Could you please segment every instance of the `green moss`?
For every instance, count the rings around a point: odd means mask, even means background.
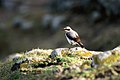
[[[49,50],[35,49],[37,50],[32,49],[34,50],[27,52],[30,54],[22,53],[20,57],[17,58],[14,63],[13,61],[4,62],[6,63],[2,64],[1,62],[0,69],[0,76],[1,80],[36,80],[36,79],[47,80],[45,79],[52,80],[69,79],[87,79],[94,80],[92,79],[102,78],[101,75],[105,76],[104,77],[104,79],[110,79],[107,75],[108,75],[107,72],[110,73],[112,79],[117,79],[118,75],[120,75],[119,72],[119,66],[120,64],[113,65],[112,66],[110,62],[115,61],[117,61],[113,59],[115,59],[120,60],[119,53],[114,52],[112,56],[105,59],[103,63],[107,63],[107,65],[101,65],[96,68],[92,68],[91,65],[92,60],[85,58],[83,57],[90,57],[93,55],[89,52],[87,52],[79,51],[75,53],[64,51],[62,51],[62,58],[58,56],[57,57],[53,59],[49,58],[49,56],[52,51],[53,50]],[[20,62],[20,68],[14,71],[11,71],[11,68],[15,62],[16,62]],[[97,61],[98,60],[100,62],[97,58],[97,55],[95,60],[95,55],[94,57],[95,61]],[[27,60],[22,62],[21,61],[23,60]]]

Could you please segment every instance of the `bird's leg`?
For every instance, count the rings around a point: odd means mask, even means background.
[[[69,47],[69,51],[70,50],[73,43],[71,42]]]

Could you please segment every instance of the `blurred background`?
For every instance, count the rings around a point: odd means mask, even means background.
[[[113,48],[119,45],[120,41],[120,0],[0,0],[0,60],[11,54],[18,52],[23,52],[28,51],[35,48],[43,48],[43,49],[63,47],[69,47],[69,45],[66,39],[62,30],[62,28],[68,25],[78,32],[85,47],[90,50],[108,50]]]

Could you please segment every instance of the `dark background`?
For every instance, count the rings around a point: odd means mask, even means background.
[[[35,48],[43,48],[43,49],[63,47],[69,47],[69,45],[66,39],[62,30],[62,28],[63,28],[68,25],[78,32],[85,47],[90,50],[108,50],[113,48],[119,45],[120,41],[120,0],[0,0],[0,59],[4,59],[7,56],[11,54],[19,52],[28,51]]]

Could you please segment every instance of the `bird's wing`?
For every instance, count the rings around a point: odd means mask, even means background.
[[[66,33],[66,36],[70,39],[76,42],[80,42],[80,38],[78,34],[75,32],[74,31]]]

